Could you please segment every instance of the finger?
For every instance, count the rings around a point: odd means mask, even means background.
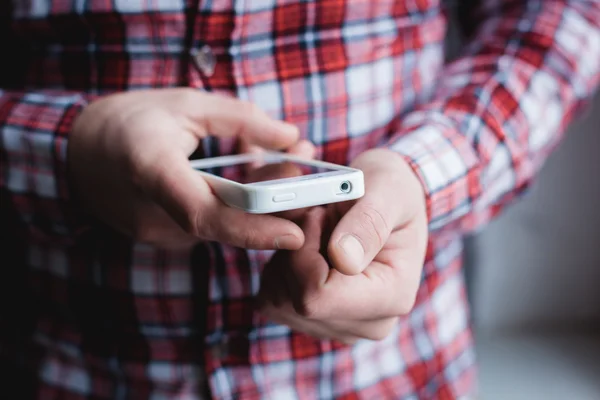
[[[186,233],[163,208],[145,198],[139,195],[132,194],[135,199],[129,214],[133,220],[128,226],[133,227],[133,232],[126,232],[133,236],[134,240],[154,246],[167,249],[183,249],[190,248],[199,241],[199,238]]]
[[[303,140],[296,143],[286,150],[286,153],[298,157],[309,160],[314,158],[317,149],[309,141]],[[259,155],[265,152],[265,150],[259,146],[249,144],[245,139],[241,139],[239,147],[239,152],[242,154],[252,154]],[[266,164],[258,157],[257,160],[249,163],[246,166],[246,172],[249,173],[264,166]]]
[[[299,314],[307,316],[314,314],[313,305],[318,304],[319,298],[318,297],[329,276],[330,269],[325,259],[319,251],[321,243],[322,228],[324,224],[326,216],[326,212],[323,208],[317,207],[308,211],[301,226],[305,236],[305,241],[302,248],[290,254],[289,262],[286,271],[285,277],[291,292],[292,300],[294,307]]]
[[[248,174],[257,169],[263,167],[265,164],[263,158],[259,156],[266,151],[259,146],[254,145],[250,144],[246,139],[240,138],[239,150],[239,154],[252,154],[256,156],[256,158],[244,165],[244,170],[246,174]]]
[[[321,207],[313,207],[307,211],[305,216],[301,222],[300,226],[303,231],[307,233],[307,238],[301,249],[293,254],[296,257],[310,257],[310,254],[320,249],[321,245],[321,237],[323,233],[323,227],[325,226],[328,216],[325,208]]]
[[[278,307],[271,304],[265,304],[259,311],[270,320],[276,323],[287,326],[295,332],[300,332],[320,340],[335,340],[347,344],[352,344],[361,338],[333,328],[331,324],[307,319],[297,314],[290,303],[285,303]]]
[[[290,300],[288,276],[284,277],[282,273],[290,263],[290,252],[278,252],[266,266],[263,272],[259,297],[261,306],[259,310],[271,319],[315,336],[346,341],[359,339],[380,340],[388,336],[397,321],[397,317],[379,318],[371,318],[367,320],[341,319],[340,314],[332,318],[323,320],[307,318],[297,312]]]
[[[248,173],[248,182],[261,182],[271,180],[290,178],[303,175],[301,169],[296,165],[290,162],[282,162],[284,163],[268,164]],[[291,221],[295,221],[301,217],[305,213],[305,209],[295,209],[272,214],[278,217],[286,219]]]
[[[343,274],[354,275],[363,271],[380,251],[388,239],[395,224],[394,212],[393,207],[386,203],[388,196],[384,196],[381,191],[373,190],[373,194],[358,200],[343,216],[333,231],[328,246],[328,254],[333,267]]]
[[[314,145],[310,142],[306,140],[302,140],[290,148],[286,150],[286,153],[303,159],[310,160],[314,159],[316,153],[316,149]],[[305,215],[309,208],[302,208],[300,209],[295,209],[282,212],[273,215],[292,221],[296,221],[300,219]],[[301,175],[301,171],[298,167],[298,174]]]
[[[296,177],[302,175],[300,168],[292,163],[286,162],[281,162],[283,163],[268,164],[249,172],[247,182],[260,182],[272,180]]]
[[[288,148],[298,141],[299,133],[298,128],[291,124],[271,118],[256,105],[233,98],[219,95],[205,93],[200,91],[180,89],[173,91],[175,98],[171,104],[178,113],[182,112],[197,124],[196,133],[201,137],[212,135],[224,138],[230,138],[234,137],[243,138],[250,144],[257,145],[267,149],[278,150]]]
[[[404,315],[410,311],[416,301],[419,287],[421,280],[427,245],[427,224],[424,216],[414,219],[391,234],[384,248],[361,274],[350,276],[333,269],[330,272],[324,285],[319,286],[320,292],[317,296],[319,302],[314,302],[309,310],[312,318],[324,320],[331,318],[366,320]]]
[[[286,149],[286,153],[307,160],[313,159],[316,153],[316,149],[313,144],[306,140],[302,140],[289,147],[291,148]],[[265,150],[258,146],[250,144],[245,140],[242,140],[240,146],[240,153],[246,154],[254,154],[258,155],[265,152]],[[250,169],[248,171],[265,166],[264,162],[259,159],[249,164]]]
[[[301,222],[306,214],[310,209],[311,208],[298,208],[300,209],[295,209],[284,211],[278,212],[271,215],[273,215],[279,218],[283,218],[287,220],[291,221],[295,223]]]
[[[346,319],[361,320],[369,320],[399,316],[407,314],[413,308],[419,286],[422,261],[418,261],[417,251],[406,249],[402,249],[389,256],[397,260],[396,265],[390,265],[374,262],[365,269],[362,274],[351,276],[345,275],[335,270],[332,271],[325,285],[319,294],[319,302],[313,305],[310,316],[315,319],[325,320],[342,316]]]
[[[132,174],[135,183],[169,214],[186,232],[203,240],[212,240],[239,247],[257,249],[297,249],[302,245],[304,237],[300,228],[290,221],[266,215],[253,215],[227,206],[214,195],[206,182],[190,167],[187,159],[179,153],[169,152],[160,156],[161,163],[145,162],[135,165]]]
[[[339,319],[317,320],[309,319],[297,314],[288,301],[277,305],[273,302],[263,302],[259,311],[273,321],[287,326],[296,331],[300,331],[317,338],[324,339],[332,339],[351,344],[361,339],[377,341],[382,340],[389,336],[396,325],[399,317],[380,318],[368,320],[346,320]]]
[[[288,291],[284,288],[282,283],[284,279],[282,271],[279,267],[281,262],[279,259],[285,259],[287,252],[283,251],[279,251],[274,256],[265,266],[261,274],[261,280],[259,292],[257,296],[257,305],[260,310],[273,307],[276,308],[282,307],[286,302],[290,302]]]
[[[290,147],[284,150],[287,154],[306,159],[313,159],[316,153],[316,148],[310,141],[306,140],[301,140]],[[259,146],[248,143],[248,140],[240,139],[239,152],[242,154],[259,154],[265,151]]]
[[[215,207],[208,207],[207,212],[197,218],[197,223],[201,232],[213,240],[239,247],[250,249],[275,250],[296,250],[300,248],[305,240],[302,230],[293,222],[273,216],[252,214],[227,206],[214,196],[212,200],[216,203]]]
[[[389,336],[391,332],[398,322],[398,317],[391,317],[389,318],[380,318],[367,321],[361,320],[332,320],[327,322],[331,327],[331,329],[337,332],[338,336],[353,337],[376,341],[382,340]]]
[[[286,153],[292,155],[299,157],[303,159],[309,160],[314,158],[316,153],[316,149],[314,145],[310,142],[306,140],[301,140],[286,150]]]

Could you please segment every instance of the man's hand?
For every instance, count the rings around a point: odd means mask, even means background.
[[[298,142],[298,132],[295,127],[272,119],[252,105],[233,99],[186,89],[162,89],[124,93],[106,97],[88,106],[76,120],[69,140],[68,161],[71,183],[78,199],[86,210],[105,223],[137,240],[161,246],[187,246],[199,240],[211,240],[246,248],[267,249],[298,249],[305,239],[300,228],[292,222],[274,216],[252,215],[226,206],[214,195],[206,181],[190,167],[188,158],[197,148],[200,140],[210,134],[222,138],[242,139],[247,144],[268,149],[284,149],[292,147],[292,152],[301,153],[313,150],[306,142]]]
[[[325,208],[314,208],[306,214],[303,225],[306,242],[300,250],[289,252],[278,252],[264,270],[258,300],[261,311],[272,320],[320,338],[334,339],[349,343],[361,338],[376,340],[386,337],[400,316],[406,314],[412,309],[420,281],[425,256],[428,232],[423,191],[420,183],[410,168],[401,157],[387,150],[374,150],[364,153],[353,162],[353,167],[361,169],[365,173],[366,195],[355,202],[333,204]]]

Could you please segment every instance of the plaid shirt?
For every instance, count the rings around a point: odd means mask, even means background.
[[[40,399],[415,399],[469,398],[475,388],[475,360],[461,268],[462,236],[485,223],[529,183],[573,115],[598,84],[600,67],[600,2],[588,0],[462,2],[469,41],[461,56],[449,64],[443,60],[448,10],[436,0],[13,0],[11,9],[0,11],[0,105],[2,220],[2,300],[0,354],[3,364],[29,371],[31,384],[19,388]],[[181,86],[230,94],[256,103],[274,117],[293,122],[318,149],[318,158],[345,165],[366,149],[385,145],[406,157],[425,187],[431,236],[416,308],[401,320],[391,336],[381,342],[361,341],[350,347],[328,340],[317,340],[265,320],[252,307],[262,266],[271,254],[204,243],[189,251],[168,251],[131,241],[81,215],[65,181],[65,153],[73,117],[95,97],[118,91]],[[206,156],[233,152],[232,142],[208,140],[203,145]]]

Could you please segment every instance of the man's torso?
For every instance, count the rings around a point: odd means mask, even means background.
[[[41,376],[40,399],[67,393],[110,398],[201,398],[211,396],[218,399],[455,398],[468,392],[473,378],[473,358],[460,268],[461,240],[453,234],[440,234],[431,240],[422,285],[414,312],[403,318],[392,336],[379,343],[364,341],[350,348],[335,342],[316,340],[265,320],[254,311],[251,300],[258,290],[260,272],[270,253],[237,249],[206,242],[191,250],[167,251],[132,242],[100,226],[83,235],[75,245],[47,242],[30,233],[26,238],[27,295],[35,299],[34,333],[17,348]],[[125,90],[185,86],[230,95],[254,102],[271,115],[298,125],[302,135],[317,146],[319,158],[344,165],[360,153],[385,141],[399,118],[429,98],[443,62],[443,44],[446,22],[442,6],[436,0],[306,0],[169,1],[165,0],[13,1],[11,41],[18,46],[16,75],[0,77],[1,81],[20,88],[66,90],[100,95]],[[234,143],[207,140],[203,145],[203,155],[217,155],[235,152]]]

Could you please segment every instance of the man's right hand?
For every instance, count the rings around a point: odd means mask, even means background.
[[[68,165],[72,188],[85,209],[105,223],[139,241],[165,247],[186,246],[200,240],[216,241],[240,247],[258,249],[299,249],[304,241],[303,230],[288,220],[267,215],[252,215],[227,206],[217,198],[205,180],[190,167],[188,158],[197,148],[201,139],[209,135],[224,138],[239,138],[248,144],[274,150],[292,148],[292,152],[300,153],[310,151],[310,144],[298,141],[298,131],[294,126],[272,119],[253,105],[232,98],[204,93],[190,89],[160,89],[111,95],[89,105],[76,120],[69,139],[68,152]]]

